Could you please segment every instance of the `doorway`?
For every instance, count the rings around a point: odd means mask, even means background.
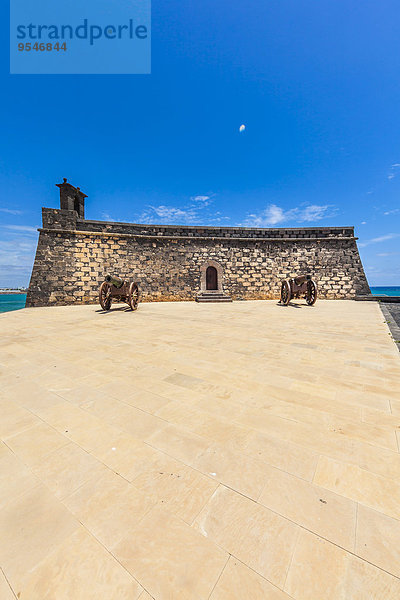
[[[218,290],[218,278],[217,269],[213,266],[208,266],[206,272],[206,289],[209,290]]]

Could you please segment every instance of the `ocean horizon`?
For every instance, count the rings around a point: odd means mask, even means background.
[[[25,307],[26,297],[26,293],[11,293],[9,294],[0,294],[0,313],[8,312],[12,311],[19,310]],[[400,286],[372,286],[370,287],[372,295],[400,296]]]

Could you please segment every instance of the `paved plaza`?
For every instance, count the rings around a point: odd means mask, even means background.
[[[134,314],[121,304],[104,314],[97,305],[26,309],[0,315],[0,600],[400,600],[400,357],[377,302],[319,301],[313,308],[300,301],[286,308],[273,301],[248,301],[229,304],[143,303]]]

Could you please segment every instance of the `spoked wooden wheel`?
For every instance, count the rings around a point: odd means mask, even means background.
[[[306,300],[307,304],[311,306],[314,305],[317,299],[317,287],[316,283],[312,280],[311,279],[307,281],[307,285]]]
[[[291,297],[289,281],[285,280],[282,282],[281,289],[281,296],[280,300],[282,304],[287,306],[289,304]]]
[[[102,309],[106,311],[110,310],[112,302],[111,288],[108,282],[103,282],[101,285],[99,293],[99,302]]]
[[[136,310],[138,306],[139,300],[139,292],[138,287],[136,283],[131,283],[130,288],[129,286],[128,301],[129,305],[132,310]]]

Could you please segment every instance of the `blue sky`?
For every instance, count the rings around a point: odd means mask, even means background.
[[[87,193],[87,218],[160,223],[273,226],[354,225],[370,285],[400,285],[400,67],[399,36],[400,6],[397,0],[282,0],[224,1],[159,0],[152,4],[152,75],[33,76],[9,75],[7,34],[1,37],[0,254],[0,286],[28,284],[43,206],[58,207],[58,190],[53,186],[64,177]],[[9,19],[3,2],[0,15],[3,28]],[[240,124],[246,124],[245,132],[239,133]]]

